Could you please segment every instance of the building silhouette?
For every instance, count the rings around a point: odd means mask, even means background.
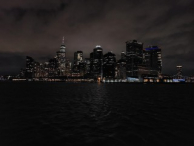
[[[54,77],[58,75],[57,68],[58,70],[57,66],[58,68],[57,64],[57,60],[56,57],[49,60],[49,77]]]
[[[116,74],[115,75],[116,63],[116,55],[114,53],[110,52],[106,53],[103,57],[104,57],[103,62],[103,78],[108,79],[114,79]]]
[[[78,51],[74,53],[74,65],[79,65],[80,62],[83,62],[83,51]]]
[[[96,79],[98,78],[102,79],[103,75],[103,48],[102,50],[101,46],[97,45],[93,50],[93,53],[90,53],[91,65],[91,76]]]
[[[182,74],[182,66],[178,65],[180,66],[176,66],[177,70],[177,76],[176,74],[177,78],[177,79],[181,79],[183,77]]]
[[[91,65],[91,59],[89,58],[85,58],[85,68],[86,70],[85,75],[88,79],[90,77],[91,69],[90,71]]]
[[[30,79],[33,78],[35,74],[34,73],[34,67],[35,61],[32,57],[28,56],[26,56],[26,66],[25,77]]]
[[[143,62],[143,43],[136,41],[138,40],[133,40],[131,41],[127,41],[126,44],[126,65],[127,77],[136,77],[137,79],[138,75],[138,71],[140,65],[141,66]]]
[[[119,59],[117,62],[116,69],[117,73],[116,71],[116,77],[119,79],[123,79],[123,80],[127,78],[126,73],[126,60],[124,59]]]
[[[121,59],[126,59],[126,54],[123,50],[121,53]]]
[[[149,46],[149,47],[144,49],[143,52],[143,60],[144,64],[147,69],[148,71],[149,69],[149,75],[153,75],[158,76],[162,73],[162,62],[161,49],[157,46]]]

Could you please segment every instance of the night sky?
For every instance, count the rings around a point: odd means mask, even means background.
[[[112,50],[116,55],[119,60],[121,51],[126,51],[125,42],[129,40],[137,40],[144,43],[144,49],[149,45],[157,45],[162,49],[163,69],[163,73],[172,75],[176,73],[176,65],[183,65],[183,75],[194,75],[194,0],[164,0],[160,1],[156,0],[85,0],[27,0],[0,0],[0,74],[15,74],[19,73],[20,68],[25,67],[25,56],[30,56],[38,61],[43,62],[48,61],[48,59],[54,57],[56,53],[60,48],[62,37],[65,36],[65,41],[67,58],[71,60],[73,59],[73,52],[81,49],[84,53],[84,58],[88,58],[90,53],[96,45],[101,45],[104,53]]]

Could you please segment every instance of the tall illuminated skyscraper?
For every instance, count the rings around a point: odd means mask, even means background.
[[[59,51],[55,52],[57,53],[57,58],[56,56],[57,60],[57,64],[58,68],[59,76],[64,76],[65,74],[65,67],[66,53],[66,49],[65,51],[66,48],[64,44],[64,37],[63,37],[61,46]]]
[[[145,65],[148,69],[150,73],[148,74],[153,75],[157,75],[157,77],[160,73],[161,75],[162,69],[162,62],[161,49],[157,46],[149,46],[149,47],[144,49],[143,53],[144,63]]]
[[[103,74],[103,48],[102,50],[101,46],[97,45],[93,50],[93,53],[90,54],[90,57],[92,57],[91,60],[91,73],[94,78],[101,78],[102,80]]]
[[[131,41],[127,41],[126,44],[126,64],[127,76],[130,77],[138,77],[138,66],[142,64],[143,60],[143,43],[139,42],[135,40]]]
[[[126,60],[124,59],[120,59],[119,61],[118,59],[117,66],[117,78],[120,79],[126,79],[127,78],[126,73]]]

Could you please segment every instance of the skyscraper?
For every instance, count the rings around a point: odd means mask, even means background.
[[[39,78],[40,76],[40,72],[41,68],[40,67],[40,63],[38,62],[34,62],[34,76],[35,78]]]
[[[66,50],[66,48],[64,44],[64,37],[63,37],[61,46],[59,51],[57,51],[57,58],[56,56],[57,60],[57,64],[59,72],[59,76],[64,76],[65,74],[65,66],[66,52],[65,48]]]
[[[115,78],[115,74],[116,62],[116,58],[115,54],[111,53],[113,52],[109,52],[104,55],[103,64],[103,77],[107,79],[107,78],[111,79]]]
[[[124,59],[120,59],[119,61],[118,59],[117,66],[117,78],[120,79],[126,79],[127,78],[126,73],[126,60]]]
[[[101,46],[97,45],[93,50],[93,53],[90,54],[90,57],[92,57],[91,60],[92,61],[91,64],[92,65],[91,68],[91,73],[93,77],[97,79],[97,78],[101,78],[102,80],[103,74],[103,48],[102,50]]]
[[[71,63],[68,59],[66,59],[65,64],[65,76],[71,76],[72,69],[70,68],[72,68],[72,64]]]
[[[85,63],[86,73],[87,77],[90,77],[90,71],[91,59],[89,58],[85,58]]]
[[[162,62],[161,49],[157,47],[159,46],[149,46],[149,47],[144,49],[143,54],[144,61],[143,61],[145,65],[145,67],[147,67],[149,71],[150,76],[151,75],[154,75],[159,76],[157,75],[161,74],[162,70]]]
[[[34,77],[35,75],[34,71],[35,61],[32,57],[26,56],[26,67],[25,76],[26,78],[30,78],[30,79]]]
[[[126,44],[126,64],[127,76],[130,77],[138,77],[138,66],[141,65],[142,65],[143,59],[143,43],[139,42],[135,40],[131,41],[127,41]]]
[[[178,65],[180,66],[176,66],[177,70],[177,79],[181,79],[182,77],[182,66]]]
[[[49,60],[49,77],[55,77],[57,74],[57,59],[55,58],[53,58]]]
[[[123,50],[121,53],[121,59],[126,59],[126,54]]]
[[[79,65],[80,62],[83,62],[83,52],[82,51],[78,51],[74,53],[74,65]]]

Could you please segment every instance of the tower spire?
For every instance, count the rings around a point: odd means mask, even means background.
[[[64,35],[62,39],[62,44],[64,44]]]

